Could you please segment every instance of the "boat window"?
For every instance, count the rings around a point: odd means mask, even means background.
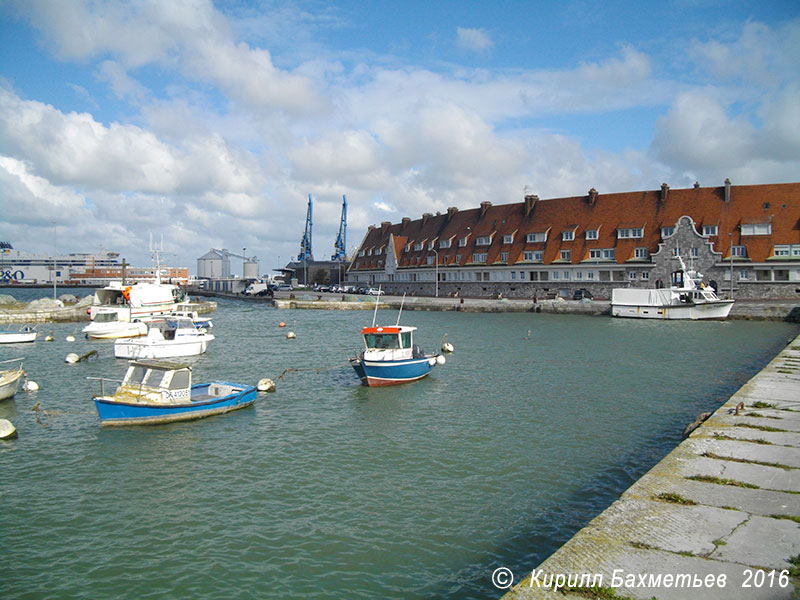
[[[146,378],[146,385],[152,387],[161,387],[166,374],[169,372],[161,369],[150,369],[147,377]]]
[[[370,333],[364,335],[367,348],[381,348],[394,349],[399,348],[399,339],[397,334],[378,334]]]
[[[402,340],[402,347],[405,348],[410,348],[411,346],[411,332],[405,332],[401,334]]]
[[[129,375],[127,379],[129,384],[135,385],[139,385],[143,383],[146,371],[144,367],[138,366],[133,366],[129,372]]]
[[[117,321],[117,312],[111,312],[109,313],[99,313],[95,315],[94,321],[100,323],[104,323]]]
[[[173,372],[172,380],[170,384],[169,389],[173,390],[180,389],[184,389],[189,387],[190,383],[189,370],[181,370]]]

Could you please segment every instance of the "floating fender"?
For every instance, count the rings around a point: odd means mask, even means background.
[[[444,342],[442,345],[442,351],[447,353],[451,353],[455,350],[452,344],[448,342]]]
[[[70,364],[74,364],[78,362],[79,360],[79,356],[75,353],[70,353],[65,357],[65,361]]]
[[[290,331],[288,333],[287,331],[286,338],[289,339],[294,339],[296,338],[296,334],[294,332]]]
[[[435,357],[432,357],[428,359],[428,362],[431,367],[432,367],[436,364],[437,360]]]
[[[259,380],[257,384],[257,390],[260,392],[275,392],[276,388],[275,383],[272,379],[268,378],[264,378]]]
[[[18,437],[17,431],[13,424],[9,421],[5,419],[0,419],[0,439],[4,440],[9,439],[13,439]]]
[[[72,335],[70,335],[66,337],[66,341],[69,342],[73,342],[75,341],[75,337]]]
[[[279,325],[280,328],[282,328],[286,326],[285,322],[280,322]]]
[[[39,386],[36,382],[32,381],[26,381],[22,386],[24,391],[26,391],[30,392],[39,390]]]
[[[438,355],[435,360],[436,364],[440,365],[440,366],[445,364],[446,360],[444,356],[442,355]]]
[[[45,339],[46,342],[50,342],[54,341],[54,338],[51,331],[51,333],[46,336]]]

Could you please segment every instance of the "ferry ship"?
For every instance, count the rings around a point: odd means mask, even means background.
[[[119,261],[119,252],[103,252],[95,254],[85,253],[74,253],[58,255],[49,255],[35,254],[15,249],[10,242],[0,241],[0,282],[5,283],[30,284],[42,284],[53,283],[54,279],[56,283],[66,283],[74,281],[76,274],[92,273],[101,270],[111,270],[118,272],[121,268]]]

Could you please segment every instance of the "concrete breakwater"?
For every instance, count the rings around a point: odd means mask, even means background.
[[[62,308],[52,308],[37,310],[32,310],[23,307],[18,309],[8,308],[0,309],[0,324],[14,324],[60,322],[75,322],[88,321],[87,304],[74,305]],[[197,302],[193,308],[201,315],[217,311],[217,303],[213,301]]]
[[[774,600],[793,598],[800,585],[800,371],[800,335],[698,427],[681,444],[626,491],[621,497],[540,565],[514,579],[521,582],[504,596],[503,600],[576,599],[590,597],[682,599],[692,597],[708,599],[759,598]],[[506,588],[515,574],[497,569],[492,579],[497,587]]]
[[[408,296],[403,300],[398,296],[382,296],[379,302],[379,308],[398,309],[402,301],[404,310],[455,311],[468,312],[532,312],[610,316],[610,300],[583,300],[579,301],[556,299],[475,298]],[[270,304],[280,309],[361,310],[374,310],[375,302],[374,297],[364,296],[326,294],[298,291],[291,293],[278,291],[274,298],[246,296],[221,292],[192,291],[199,295],[234,299],[250,302]],[[739,301],[734,303],[729,319],[764,320],[777,320],[793,322],[800,322],[800,304],[794,301]]]

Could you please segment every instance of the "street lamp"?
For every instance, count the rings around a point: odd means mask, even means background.
[[[435,297],[439,298],[438,297],[438,265],[439,261],[438,256],[438,251],[435,249],[431,249],[433,253],[434,251],[435,257]]]

